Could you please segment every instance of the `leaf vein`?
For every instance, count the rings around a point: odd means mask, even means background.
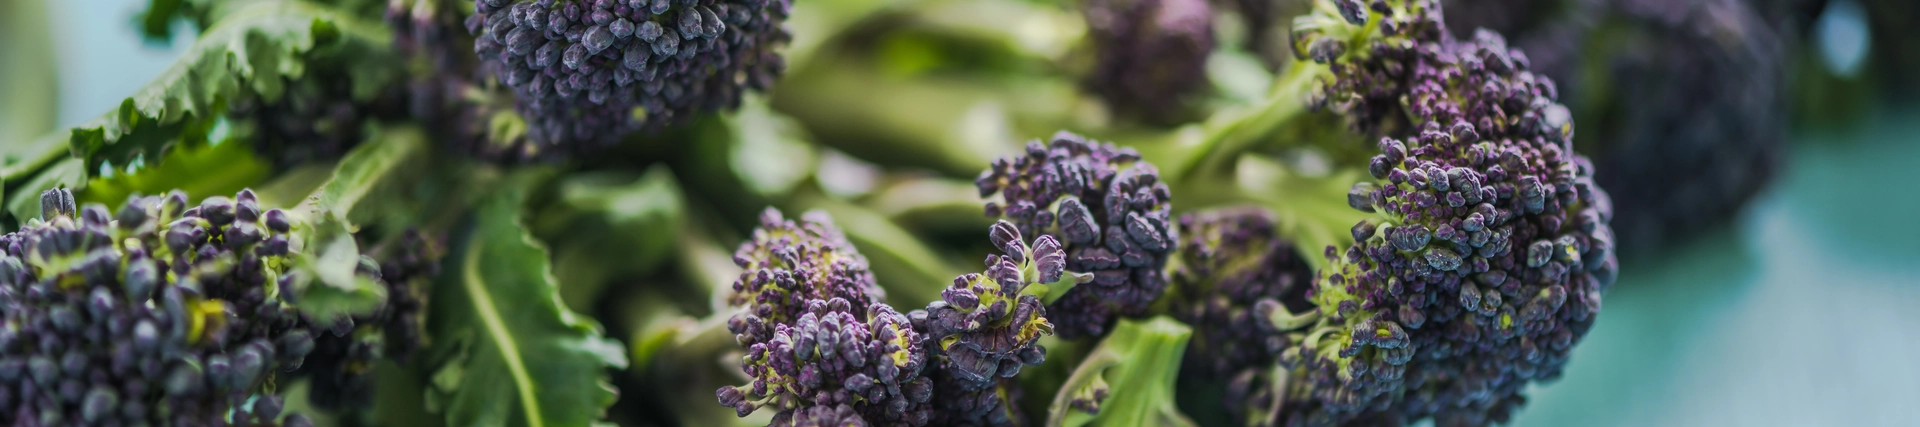
[[[477,278],[482,277],[478,268],[480,253],[485,244],[476,244],[468,249],[464,264],[462,281],[467,292],[471,297],[479,316],[498,347],[513,379],[527,420],[530,427],[543,427],[543,422],[540,417],[539,403],[533,395],[533,385],[511,333],[497,312],[491,295],[483,284]]]

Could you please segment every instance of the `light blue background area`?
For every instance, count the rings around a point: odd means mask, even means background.
[[[1734,225],[1652,259],[1627,260],[1619,284],[1606,296],[1600,322],[1579,348],[1564,380],[1536,389],[1517,426],[1920,426],[1920,172],[1920,111],[1875,117],[1859,130],[1799,134],[1787,168],[1775,186]],[[143,44],[132,24],[141,0],[52,0],[62,73],[60,123],[71,126],[106,112],[166,68],[187,42],[182,36],[171,46]]]
[[[60,73],[59,87],[61,95],[58,118],[60,126],[75,126],[106,113],[166,69],[191,41],[191,32],[183,24],[171,44],[143,42],[133,17],[144,8],[145,0],[42,0],[50,4],[52,28],[60,32],[55,36],[56,52]]]

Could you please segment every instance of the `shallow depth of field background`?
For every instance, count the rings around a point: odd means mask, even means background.
[[[1577,349],[1564,380],[1535,389],[1516,426],[1758,426],[1920,426],[1920,286],[1920,176],[1913,173],[1920,158],[1920,99],[1848,108],[1860,117],[1825,126],[1798,126],[1793,132],[1785,171],[1733,224],[1663,251],[1659,256],[1627,259],[1598,325]],[[171,45],[143,44],[130,22],[145,0],[53,0],[47,23],[57,31],[59,126],[72,126],[109,109],[167,67],[192,36],[184,27]],[[1842,64],[1861,48],[1860,22],[1838,19],[1819,42]]]

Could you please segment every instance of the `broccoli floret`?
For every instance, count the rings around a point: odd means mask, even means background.
[[[242,191],[235,198],[212,197],[191,208],[185,193],[133,198],[115,216],[98,204],[76,209],[72,193],[57,188],[42,195],[44,217],[0,238],[0,418],[34,424],[273,425],[280,422],[283,401],[271,385],[289,379],[280,375],[314,362],[318,335],[344,336],[353,323],[319,325],[296,310],[288,259],[293,225],[285,211],[261,209],[252,191]],[[383,281],[378,268],[359,272],[365,280]],[[285,425],[311,425],[304,417],[287,416]]]
[[[923,331],[937,362],[938,379],[935,400],[938,407],[936,425],[1016,426],[1022,421],[1015,404],[1019,386],[1010,380],[1025,367],[1043,363],[1046,349],[1036,343],[1040,337],[1054,333],[1041,298],[1054,286],[1067,286],[1079,281],[1092,280],[1087,275],[1066,273],[1066,253],[1052,236],[1042,235],[1029,244],[1013,224],[1003,220],[990,227],[989,238],[1005,255],[991,255],[986,259],[987,272],[962,274],[941,292],[944,298],[910,314],[916,329]]]
[[[1192,334],[1191,327],[1162,316],[1143,321],[1124,320],[1083,360],[1059,391],[1050,407],[1049,426],[1191,426],[1195,423],[1175,407],[1174,388],[1183,353]]]
[[[1029,141],[1025,154],[998,159],[975,180],[982,197],[1000,196],[986,204],[987,216],[1009,219],[1021,234],[1056,236],[1066,253],[1066,271],[1092,274],[1092,283],[1071,288],[1048,306],[1060,337],[1071,339],[1102,335],[1119,316],[1143,316],[1167,286],[1164,268],[1171,252],[1177,247],[1177,237],[1170,221],[1171,193],[1154,166],[1130,148],[1119,148],[1063,131],[1055,134],[1050,143]]]
[[[1253,207],[1232,207],[1186,214],[1179,219],[1179,231],[1184,243],[1178,252],[1178,264],[1172,276],[1170,315],[1196,329],[1184,360],[1181,380],[1198,383],[1227,382],[1226,408],[1235,420],[1265,419],[1276,393],[1265,376],[1287,344],[1285,331],[1272,326],[1257,308],[1262,304],[1281,304],[1294,311],[1312,308],[1305,296],[1315,274],[1292,242],[1280,236],[1277,220],[1270,211]]]
[[[865,261],[824,213],[810,212],[799,222],[789,221],[771,207],[761,216],[762,226],[735,252],[734,262],[744,269],[728,302],[740,311],[727,322],[746,353],[739,366],[753,380],[749,385],[721,387],[717,392],[718,401],[743,417],[764,406],[777,410],[775,425],[809,425],[813,422],[858,420],[862,424],[912,426],[926,425],[931,417],[933,382],[921,369],[929,362],[924,340],[909,318],[884,303]]]
[[[1528,63],[1493,32],[1483,31],[1470,40],[1456,40],[1439,29],[1437,3],[1409,0],[1394,7],[1375,7],[1347,20],[1351,25],[1383,26],[1415,13],[1419,27],[1390,66],[1377,68],[1372,96],[1402,100],[1392,107],[1341,110],[1351,120],[1408,123],[1404,129],[1377,123],[1360,127],[1384,132],[1368,170],[1373,179],[1354,185],[1347,201],[1354,208],[1380,217],[1355,224],[1350,248],[1326,248],[1327,267],[1320,272],[1308,297],[1315,307],[1299,314],[1275,302],[1257,306],[1276,327],[1291,331],[1280,364],[1288,370],[1283,422],[1290,425],[1332,425],[1364,420],[1409,421],[1432,417],[1442,425],[1502,423],[1525,398],[1519,393],[1531,381],[1558,378],[1573,346],[1591,326],[1600,307],[1600,294],[1612,283],[1616,267],[1608,195],[1593,182],[1592,164],[1572,150],[1573,123],[1566,108],[1556,103],[1551,81],[1528,72]]]
[[[375,380],[372,374],[376,362],[387,359],[406,364],[423,345],[425,290],[409,284],[415,279],[432,277],[438,274],[439,244],[424,233],[410,230],[403,234],[392,257],[376,264],[369,258],[355,269],[360,275],[380,279],[386,286],[387,301],[380,309],[364,314],[351,316],[324,327],[337,333],[316,334],[312,351],[293,374],[309,379],[308,400],[316,408],[331,410],[370,407],[373,403]]]
[[[535,152],[572,151],[609,145],[625,134],[637,130],[657,130],[709,112],[737,108],[745,91],[766,90],[786,66],[776,50],[792,38],[782,26],[790,11],[792,2],[632,0],[476,0],[474,13],[465,23],[468,31],[477,37],[472,47],[482,60],[482,72],[513,90]]]
[[[798,222],[786,219],[777,209],[768,208],[763,213],[751,239],[740,246],[733,255],[734,264],[743,269],[727,299],[730,306],[744,309],[728,323],[743,345],[761,342],[770,337],[774,325],[793,322],[809,309],[809,302],[840,298],[849,301],[859,317],[866,317],[865,308],[875,302],[884,300],[884,294],[869,269],[867,262],[824,211],[807,212]]]
[[[1331,111],[1342,116],[1353,131],[1367,135],[1379,135],[1408,131],[1408,123],[1403,116],[1401,95],[1412,89],[1410,78],[1417,49],[1444,35],[1437,0],[1379,0],[1363,4],[1362,0],[1317,0],[1311,13],[1294,18],[1290,42],[1296,58],[1329,65],[1333,78],[1320,80],[1319,85],[1309,96],[1309,108]]]
[[[1138,117],[1154,124],[1175,124],[1186,115],[1192,100],[1210,87],[1206,70],[1207,58],[1215,48],[1212,8],[1206,0],[1093,0],[1083,5],[1083,14],[1089,26],[1089,36],[1096,51],[1096,63],[1086,81],[1087,86],[1121,116]]]
[[[1595,178],[1617,203],[1613,226],[1625,256],[1648,252],[1728,222],[1771,181],[1786,156],[1787,86],[1792,23],[1768,21],[1759,2],[1685,0],[1659,3],[1657,7],[1618,0],[1577,3],[1577,10],[1507,35],[1517,46],[1542,47],[1533,58],[1536,72],[1554,77],[1579,122],[1587,124],[1575,146],[1590,157],[1602,173]],[[1487,8],[1459,8],[1463,16]],[[1583,66],[1589,61],[1604,61],[1605,67]]]
[[[919,336],[906,317],[882,302],[866,308],[869,318],[856,317],[848,300],[837,298],[828,301],[810,300],[808,311],[790,324],[777,324],[772,339],[749,346],[740,366],[753,380],[750,385],[718,389],[721,404],[733,407],[741,417],[765,406],[779,410],[775,420],[786,419],[797,425],[808,425],[805,420],[825,420],[842,415],[842,407],[863,424],[917,426],[928,425],[934,388],[931,379],[920,374],[927,358]]]

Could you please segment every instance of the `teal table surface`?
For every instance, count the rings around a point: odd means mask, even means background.
[[[1600,321],[1576,352],[1563,380],[1534,387],[1529,404],[1513,423],[1520,426],[1920,426],[1920,187],[1920,111],[1881,114],[1848,131],[1797,132],[1787,168],[1771,188],[1734,223],[1651,257],[1626,260],[1618,284],[1606,295]],[[141,42],[130,24],[142,1],[124,0],[56,0],[52,18],[60,29],[61,124],[73,125],[105,112],[166,67],[185,45],[185,38],[166,46]]]
[[[1780,179],[1731,226],[1653,257],[1623,263],[1620,280],[1605,298],[1600,321],[1577,349],[1563,380],[1534,388],[1529,406],[1514,424],[1529,426],[1920,426],[1920,187],[1911,159],[1920,158],[1920,113],[1884,114],[1845,132],[1803,132],[1796,136],[1788,167]]]

